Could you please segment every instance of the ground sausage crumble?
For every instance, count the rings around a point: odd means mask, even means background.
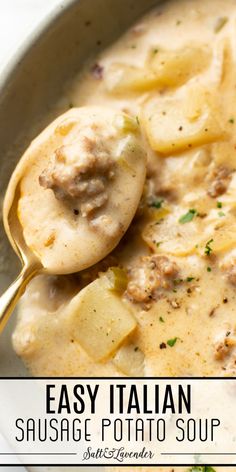
[[[176,263],[172,261],[167,257],[163,256],[153,255],[151,256],[145,256],[140,259],[139,263],[129,270],[128,275],[129,280],[126,292],[129,298],[136,302],[147,302],[153,299],[157,298],[159,289],[168,289],[172,287],[174,279],[178,276],[179,269]]]
[[[90,216],[96,210],[104,205],[108,201],[107,185],[108,181],[113,179],[115,171],[115,162],[111,155],[110,151],[105,147],[101,140],[96,139],[95,134],[91,136],[83,136],[72,144],[62,146],[55,151],[51,164],[42,173],[39,178],[40,185],[47,189],[52,189],[57,199],[62,200],[74,200],[82,216]]]

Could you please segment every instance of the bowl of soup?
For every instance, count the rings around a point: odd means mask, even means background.
[[[0,99],[0,133],[2,198],[11,175],[21,156],[33,139],[32,150],[49,125],[54,133],[57,128],[49,123],[60,123],[60,116],[73,117],[87,107],[113,111],[104,126],[109,127],[114,115],[123,134],[140,136],[147,157],[146,176],[143,169],[143,190],[135,216],[115,247],[111,244],[110,253],[87,268],[82,264],[79,271],[74,263],[74,253],[63,247],[63,257],[67,254],[72,270],[58,269],[62,248],[51,235],[59,220],[58,213],[53,220],[48,211],[48,202],[54,202],[64,185],[60,179],[52,182],[52,174],[44,173],[44,160],[37,154],[41,184],[39,205],[37,195],[31,210],[29,196],[35,188],[35,173],[21,165],[23,176],[18,216],[29,242],[36,251],[41,252],[45,264],[53,266],[52,275],[40,274],[30,282],[0,343],[0,371],[2,376],[54,376],[203,377],[235,376],[236,359],[235,289],[236,283],[236,209],[235,75],[236,71],[236,6],[233,0],[224,1],[172,0],[167,2],[147,1],[82,0],[62,3],[45,21],[11,62],[2,79]],[[17,271],[17,260],[1,230],[1,288],[5,288]],[[85,206],[79,205],[70,212],[70,226],[83,224]],[[46,220],[51,233],[40,240],[35,234]],[[111,221],[102,219],[104,238],[111,232]],[[129,194],[131,184],[123,182],[122,195]],[[60,131],[64,137],[67,132],[63,124]],[[129,150],[137,156],[137,146]],[[99,212],[104,203],[99,199]],[[107,180],[104,189],[110,188]],[[84,233],[85,244],[88,233]]]

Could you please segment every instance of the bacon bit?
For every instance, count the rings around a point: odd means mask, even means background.
[[[104,67],[97,63],[96,63],[92,66],[91,71],[91,72],[93,76],[96,80],[101,80],[103,77]]]

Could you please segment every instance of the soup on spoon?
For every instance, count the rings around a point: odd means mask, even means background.
[[[33,256],[34,260],[38,261],[43,271],[52,274],[66,274],[80,271],[93,265],[110,253],[119,242],[129,226],[135,214],[142,194],[146,171],[146,154],[142,146],[142,140],[137,121],[128,115],[108,108],[88,106],[80,108],[73,108],[58,118],[43,131],[31,144],[19,162],[11,178],[4,201],[4,225],[9,238],[16,251],[24,254],[12,232],[13,223],[16,218],[19,222],[17,232],[22,232],[22,238],[27,249],[26,257],[21,258],[27,267],[27,281],[30,277],[30,262],[26,262],[30,252]],[[16,297],[24,280],[18,279],[18,283],[10,287],[10,291],[1,298],[0,326],[6,310],[11,311]],[[9,216],[14,206],[15,212],[11,218]]]

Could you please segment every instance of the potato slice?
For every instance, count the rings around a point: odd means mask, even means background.
[[[159,84],[166,86],[174,87],[182,84],[194,76],[202,72],[206,68],[210,61],[211,53],[207,46],[195,47],[186,46],[186,47],[176,50],[164,50],[154,49],[150,55],[150,67],[155,74]]]
[[[142,234],[144,240],[154,253],[165,253],[177,256],[185,256],[193,254],[207,255],[206,248],[207,242],[212,240],[210,247],[210,252],[219,253],[226,251],[235,245],[236,233],[236,225],[232,225],[232,218],[223,212],[223,216],[219,215],[219,209],[215,208],[211,209],[206,217],[202,219],[196,215],[200,209],[197,204],[197,210],[189,210],[185,208],[173,210],[171,213],[161,220],[147,225]],[[194,211],[194,216],[190,213]]]
[[[208,65],[210,58],[210,52],[208,48],[204,47],[186,47],[179,50],[171,51],[159,51],[156,49],[151,52],[144,67],[139,67],[130,65],[123,63],[113,63],[106,72],[105,78],[105,82],[107,90],[113,93],[136,92],[144,92],[152,89],[156,87],[168,86],[173,87],[183,83],[193,76],[199,73]]]
[[[105,76],[105,83],[107,90],[113,93],[136,92],[143,92],[151,89],[157,85],[158,80],[154,72],[147,68],[141,68],[121,63],[115,63],[110,66]]]
[[[181,91],[185,94],[176,95],[169,97],[164,96],[149,99],[144,107],[141,119],[145,129],[148,139],[153,150],[165,155],[186,150],[195,146],[201,145],[225,138],[225,133],[219,121],[220,108],[215,95],[213,96],[210,91],[201,87],[195,88],[189,87]]]
[[[98,361],[104,360],[113,354],[114,352],[125,339],[135,328],[137,324],[135,319],[131,311],[118,294],[111,290],[107,279],[104,275],[90,284],[71,300],[66,309],[69,318],[71,318],[73,337],[82,347],[93,360]]]
[[[118,369],[124,374],[128,376],[135,377],[144,377],[144,355],[142,351],[136,346],[132,343],[127,343],[120,348],[115,355],[113,359],[113,362]]]
[[[210,254],[216,254],[223,253],[235,247],[236,233],[236,225],[232,223],[232,219],[226,216],[219,219],[217,219],[206,227],[204,238],[197,248],[197,252],[201,255],[208,255],[207,246],[210,246]]]
[[[173,213],[165,217],[162,221],[160,221],[147,225],[142,234],[143,239],[154,252],[161,252],[179,256],[184,256],[196,252],[196,247],[201,241],[204,236],[199,226],[199,220],[195,218],[190,222],[183,224],[179,223],[179,215]],[[187,213],[184,209],[182,214]]]

